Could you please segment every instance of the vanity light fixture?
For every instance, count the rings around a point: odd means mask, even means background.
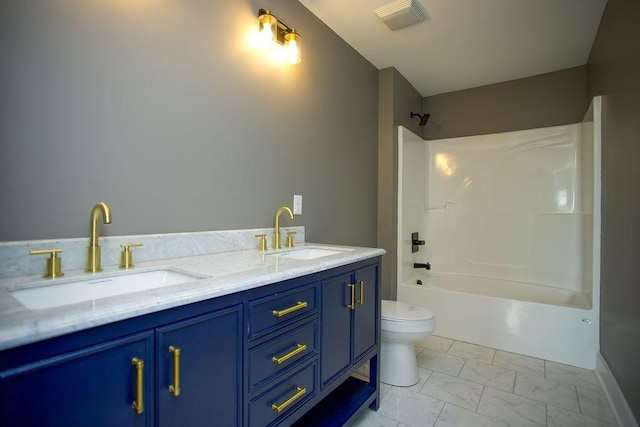
[[[297,64],[301,62],[301,35],[293,28],[289,27],[277,19],[269,10],[259,9],[258,13],[259,29],[259,43],[261,48],[265,50],[273,50],[273,56],[280,61],[285,61],[290,64]]]

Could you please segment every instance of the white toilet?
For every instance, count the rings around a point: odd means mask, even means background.
[[[433,312],[425,308],[416,306],[406,303],[394,301],[382,300],[381,319],[381,344],[380,367],[380,380],[385,383],[398,386],[410,386],[418,382],[418,371],[414,343],[423,339],[430,335],[436,329],[436,323]]]

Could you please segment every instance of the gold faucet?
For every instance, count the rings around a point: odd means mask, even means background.
[[[292,220],[294,217],[293,213],[289,207],[283,206],[278,209],[275,215],[275,225],[273,245],[273,249],[280,249],[281,247],[280,233],[279,224],[279,217],[282,212],[286,211],[289,215]]]
[[[111,216],[111,212],[109,206],[104,202],[98,202],[93,208],[91,214],[90,243],[89,241],[88,255],[87,272],[93,272],[93,273],[102,271],[101,264],[101,258],[100,247],[98,243],[99,234],[98,231],[98,219],[101,213],[102,215],[104,225],[112,223]]]

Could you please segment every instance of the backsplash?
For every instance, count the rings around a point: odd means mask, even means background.
[[[258,229],[232,230],[144,235],[108,236],[100,237],[99,242],[101,247],[102,267],[119,265],[122,250],[120,243],[142,242],[144,246],[132,248],[134,263],[172,258],[192,256],[257,248],[259,241],[255,234],[267,234],[268,248],[272,247],[273,228],[262,228]],[[62,271],[86,268],[89,238],[82,238],[42,240],[7,242],[0,242],[0,279],[40,274],[44,274],[46,255],[31,256],[29,250],[62,248],[60,255],[62,261]],[[296,232],[294,239],[295,244],[305,243],[305,226],[281,227],[281,236],[285,236],[288,231]]]

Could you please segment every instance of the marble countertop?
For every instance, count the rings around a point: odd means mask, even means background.
[[[140,272],[160,268],[168,268],[198,276],[203,278],[175,285],[45,309],[27,309],[11,294],[12,290],[33,286],[34,282],[50,285],[86,278],[88,274],[81,270],[65,271],[65,276],[57,279],[44,279],[40,276],[19,277],[0,280],[0,350],[6,349],[125,319],[234,293],[318,272],[382,255],[386,252],[382,249],[304,243],[292,249],[270,250],[262,252],[255,249],[226,252],[136,263],[135,268],[130,272]],[[305,248],[340,248],[340,253],[308,260],[295,259],[279,256],[284,253]],[[103,266],[103,272],[91,276],[98,277],[124,273],[116,266]]]

